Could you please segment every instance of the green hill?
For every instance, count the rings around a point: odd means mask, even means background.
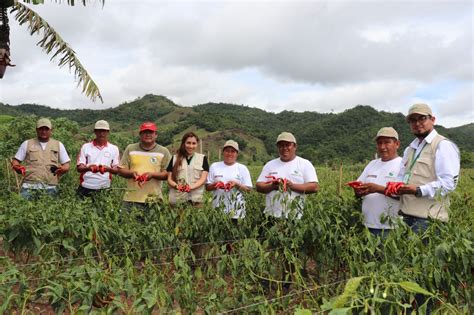
[[[77,123],[83,133],[90,134],[95,120],[106,119],[111,125],[114,138],[122,146],[131,141],[135,141],[138,134],[138,127],[143,121],[150,120],[158,123],[159,133],[158,141],[173,150],[178,147],[182,135],[187,131],[194,130],[202,138],[202,151],[210,156],[211,162],[218,159],[221,146],[225,140],[232,138],[238,141],[242,148],[241,159],[247,163],[260,164],[276,155],[275,138],[282,131],[289,131],[295,134],[299,147],[299,154],[317,164],[344,161],[349,163],[366,161],[372,159],[375,153],[374,136],[379,128],[392,125],[399,133],[403,148],[413,139],[403,114],[378,111],[367,105],[359,105],[338,114],[328,113],[284,111],[276,114],[259,109],[241,105],[218,103],[209,103],[188,107],[183,107],[175,104],[166,97],[149,94],[113,108],[97,110],[88,109],[62,110],[34,104],[26,104],[15,106],[0,104],[0,111],[7,121],[18,115],[32,115],[56,118],[66,118]],[[474,152],[474,123],[463,126],[452,128],[436,127],[439,132],[453,140],[468,157]]]

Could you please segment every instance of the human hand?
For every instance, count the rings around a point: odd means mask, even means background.
[[[61,167],[56,167],[55,171],[53,173],[57,176],[59,177],[66,173],[68,170],[64,168],[62,167],[64,166],[59,166]],[[52,166],[51,169],[51,171],[53,171],[53,167],[54,167],[56,166]]]
[[[93,165],[89,165],[89,170],[93,173],[97,173],[99,170],[99,166],[97,165],[91,164]]]
[[[401,188],[405,185],[403,182],[388,182],[386,185],[384,193],[387,196],[399,195],[399,192]]]
[[[23,176],[27,175],[26,174],[26,168],[24,166],[20,165],[14,165],[13,168],[14,171],[19,174]]]

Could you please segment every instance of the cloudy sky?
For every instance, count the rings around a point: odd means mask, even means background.
[[[25,25],[20,26],[10,14],[12,60],[16,67],[7,69],[4,79],[0,81],[0,102],[11,104],[34,103],[59,108],[100,108],[113,107],[149,93],[166,96],[179,105],[188,106],[209,102],[224,102],[247,105],[275,112],[283,110],[329,112],[340,112],[360,104],[370,105],[379,110],[405,113],[411,103],[422,101],[431,104],[440,125],[451,127],[474,122],[473,88],[474,84],[473,1],[400,1],[294,1],[193,1],[123,0],[106,1],[104,8],[94,0],[91,5],[71,7],[46,0],[44,5],[30,6],[49,22],[76,51],[79,58],[100,87],[105,103],[93,103],[81,94],[67,68],[60,69],[35,45],[40,37],[29,35]]]

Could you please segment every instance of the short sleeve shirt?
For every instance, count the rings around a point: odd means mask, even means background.
[[[379,193],[372,193],[363,197],[362,204],[362,209],[364,216],[364,223],[368,228],[383,229],[391,229],[395,227],[395,220],[398,216],[398,211],[400,208],[399,201]],[[379,185],[386,186],[387,182],[393,181],[397,181],[397,177],[400,169],[402,157],[398,157],[389,161],[382,161],[381,159],[377,159],[370,162],[359,177],[358,180],[367,183],[374,183]],[[380,221],[384,217],[388,220],[384,224]]]
[[[211,184],[217,182],[221,182],[226,183],[230,181],[238,182],[248,187],[252,187],[252,183],[249,171],[247,167],[239,163],[235,163],[232,165],[227,165],[221,161],[212,164],[207,178],[207,184]],[[232,189],[227,192],[221,189],[217,189],[213,191],[213,199],[212,204],[214,208],[223,207],[224,212],[228,214],[233,218],[243,218],[245,215],[245,202],[244,197],[241,191],[237,189]]]
[[[98,146],[94,141],[82,145],[77,161],[77,165],[82,164],[86,166],[93,165],[104,165],[110,167],[115,167],[119,165],[119,150],[117,146],[110,143],[108,143],[104,146]],[[112,176],[109,172],[103,174],[88,172],[80,174],[80,182],[81,186],[90,189],[102,189],[110,187]]]
[[[165,170],[171,158],[171,155],[168,149],[158,144],[151,150],[145,150],[141,148],[139,143],[128,145],[125,150],[122,158],[120,162],[119,167],[128,169],[135,172],[139,175],[148,172],[161,172]],[[127,191],[124,196],[124,201],[133,202],[144,203],[149,199],[163,199],[162,192],[162,181],[155,179],[145,182],[141,188],[133,178],[129,178],[127,181]]]
[[[27,148],[28,140],[25,140],[20,146],[17,152],[14,157],[17,160],[21,162],[25,160],[27,152]],[[61,165],[70,162],[70,158],[62,142],[59,142],[59,161]],[[46,189],[55,187],[56,186],[46,185],[42,183],[25,183],[25,181],[22,185],[23,188],[36,189]],[[39,142],[43,151],[46,147],[48,142]]]
[[[61,165],[70,162],[70,158],[62,142],[59,142],[59,161]],[[19,161],[23,161],[26,157],[27,151],[27,146],[28,140],[25,140],[20,146],[14,158]],[[43,150],[46,148],[47,142],[39,142]]]
[[[273,176],[279,178],[286,178],[297,184],[302,184],[312,182],[318,182],[316,171],[311,162],[298,156],[296,156],[292,161],[284,162],[279,158],[270,161],[266,164],[256,182],[265,182],[269,180],[266,176]],[[292,211],[296,217],[301,217],[304,205],[305,195],[297,192],[291,191],[284,192],[274,190],[266,194],[266,202],[265,213],[277,217],[287,217]]]

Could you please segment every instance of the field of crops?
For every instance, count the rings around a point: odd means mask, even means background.
[[[357,177],[362,168],[338,170],[317,168],[321,189],[319,194],[309,197],[302,220],[269,221],[263,214],[264,196],[255,192],[247,194],[247,217],[235,224],[220,211],[209,207],[209,197],[204,208],[175,209],[156,203],[149,213],[120,211],[123,180],[115,180],[113,188],[94,202],[76,200],[77,174],[68,174],[62,181],[60,199],[43,198],[27,203],[18,196],[13,175],[8,175],[4,163],[1,168],[0,209],[0,235],[3,241],[0,256],[0,313],[35,314],[42,312],[71,313],[240,313],[354,314],[403,313],[409,310],[416,294],[424,294],[442,314],[473,314],[473,282],[474,170],[463,170],[458,188],[452,196],[449,224],[434,224],[424,235],[415,235],[404,225],[384,239],[372,237],[361,225],[360,202],[353,197],[351,190],[339,185]],[[253,180],[261,169],[252,169]]]

